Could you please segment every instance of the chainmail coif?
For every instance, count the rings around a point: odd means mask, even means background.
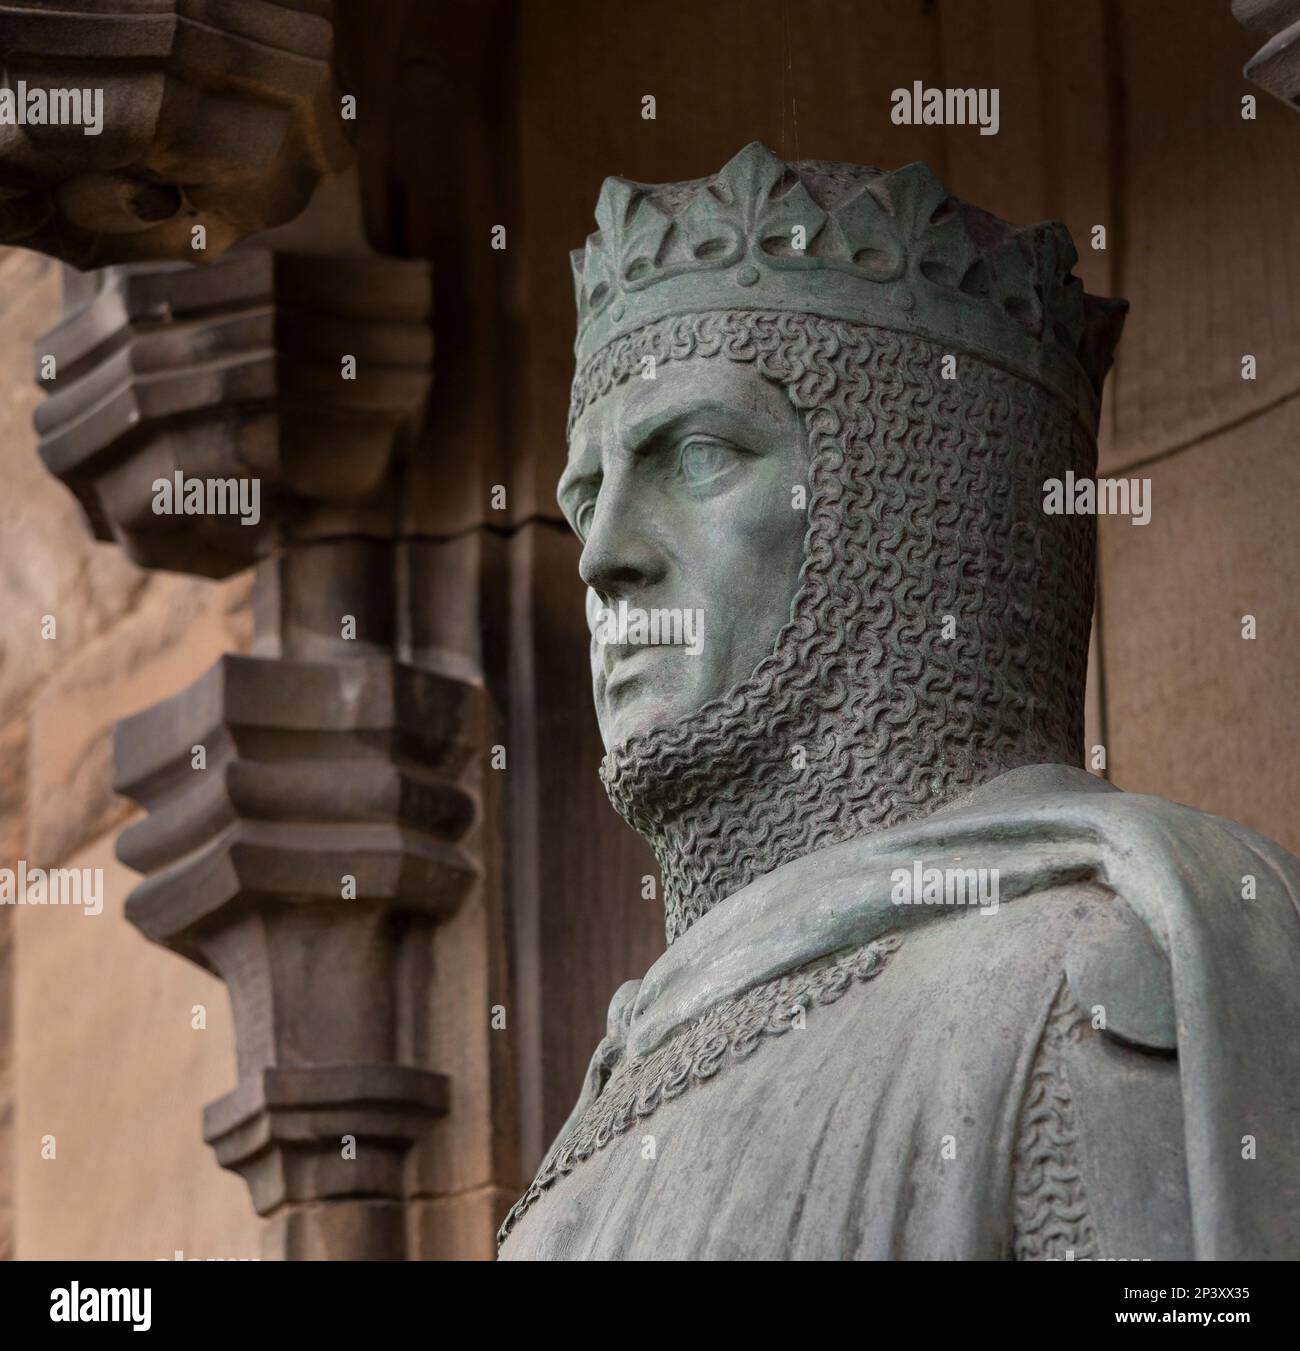
[[[1095,524],[1091,517],[1042,514],[1043,481],[1095,473],[1094,437],[1059,396],[970,355],[959,354],[957,379],[942,379],[940,347],[911,335],[802,314],[729,310],[662,320],[607,345],[575,380],[570,418],[641,369],[643,355],[659,362],[697,357],[754,363],[763,376],[782,385],[804,421],[810,452],[805,560],[789,623],[753,674],[679,724],[633,736],[607,753],[600,772],[614,808],[651,844],[662,871],[669,943],[720,900],[781,864],[826,846],[928,814],[967,789],[1018,765],[1046,762],[1079,764],[1093,587]]]

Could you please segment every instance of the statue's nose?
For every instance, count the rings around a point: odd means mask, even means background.
[[[607,479],[599,494],[579,563],[579,572],[583,581],[605,602],[626,596],[661,579],[665,570],[664,555],[654,538],[652,521],[645,505],[637,503],[630,492]]]

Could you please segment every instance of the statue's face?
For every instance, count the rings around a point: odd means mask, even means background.
[[[751,675],[789,619],[803,558],[806,512],[795,486],[807,484],[808,448],[801,421],[782,387],[760,376],[752,364],[715,357],[661,363],[654,379],[631,378],[592,404],[574,424],[569,461],[557,492],[562,510],[584,544],[578,571],[587,585],[594,699],[606,749],[657,726],[676,724]]]

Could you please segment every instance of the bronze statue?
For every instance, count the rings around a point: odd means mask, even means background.
[[[585,252],[574,255],[580,326],[561,506],[583,542],[596,707],[607,752],[601,772],[613,805],[651,843],[662,869],[669,948],[642,979],[618,990],[580,1102],[501,1232],[503,1258],[1131,1258],[1300,1256],[1299,861],[1244,828],[1158,799],[1123,794],[1082,768],[1083,702],[1094,583],[1095,517],[1045,509],[1045,483],[1095,475],[1098,404],[1126,305],[1084,295],[1064,226],[1015,227],[950,196],[922,164],[891,172],[834,162],[787,163],[753,143],[710,179],[656,187],[608,179]]]

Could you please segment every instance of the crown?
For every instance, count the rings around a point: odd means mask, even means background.
[[[827,161],[784,162],[759,142],[748,144],[713,177],[675,184],[647,185],[612,176],[604,182],[596,211],[599,228],[572,257],[578,311],[577,356],[579,368],[606,344],[660,319],[702,311],[746,309],[808,313],[908,332],[947,347],[969,352],[1051,387],[1069,399],[1095,429],[1102,385],[1127,311],[1127,301],[1089,296],[1071,271],[1078,257],[1066,227],[1058,221],[1017,228],[952,196],[923,163],[892,171]]]

